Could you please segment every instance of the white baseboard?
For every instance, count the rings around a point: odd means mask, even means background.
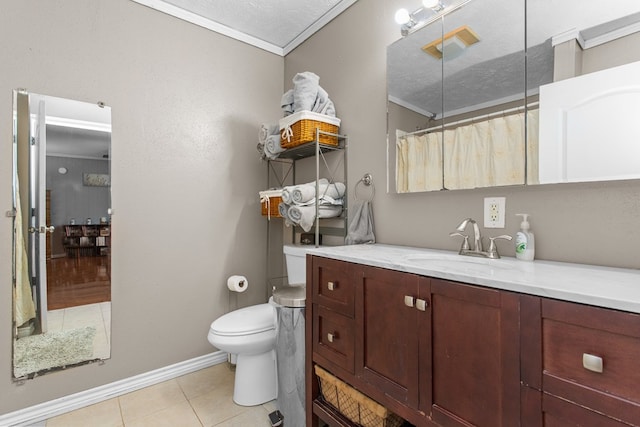
[[[34,424],[47,419],[122,395],[205,368],[227,361],[227,353],[220,351],[212,353],[151,371],[91,389],[56,399],[6,414],[0,415],[0,426],[21,426]]]

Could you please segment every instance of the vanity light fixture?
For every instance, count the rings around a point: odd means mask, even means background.
[[[399,9],[395,15],[395,22],[401,26],[401,34],[404,37],[433,22],[441,17],[458,9],[473,0],[449,0],[450,5],[445,4],[444,0],[422,0],[422,6],[410,14],[407,9]]]
[[[422,3],[425,8],[428,8],[436,12],[442,11],[444,9],[444,5],[442,1],[440,0],[423,0]]]

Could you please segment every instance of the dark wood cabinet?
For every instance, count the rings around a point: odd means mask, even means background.
[[[350,426],[350,422],[323,400],[313,369],[318,364],[344,382],[416,426],[512,426],[537,427],[576,426],[640,426],[640,315],[412,274],[314,256],[307,256],[307,313],[311,315],[307,326],[307,390],[307,426],[318,426],[318,416],[331,426]]]
[[[539,411],[543,414],[542,423],[535,425],[553,426],[557,425],[612,426],[627,425],[640,426],[640,372],[637,365],[640,360],[640,315],[579,304],[527,296],[523,301],[523,310],[530,314],[522,320],[522,335],[536,336],[522,356],[523,384],[533,391],[526,391],[531,412]],[[570,419],[571,423],[560,424],[557,420]]]
[[[356,375],[374,388],[404,404],[417,409],[418,403],[418,379],[419,341],[422,334],[428,331],[418,328],[419,311],[415,309],[415,300],[418,295],[418,276],[378,268],[361,266],[353,264],[354,275],[357,279],[356,294],[356,314],[357,324],[356,345]]]
[[[311,282],[308,298],[312,303],[312,344],[307,352],[308,388],[308,426],[317,425],[317,414],[331,425],[344,425],[320,399],[315,377],[310,372],[315,364],[319,364],[344,381],[415,425],[470,426],[513,426],[520,422],[520,398],[518,296],[511,293],[379,268],[310,256]],[[354,310],[352,323],[350,312],[351,304],[338,304],[326,295],[326,290],[340,273],[342,290],[353,293]],[[350,330],[345,324],[353,324],[353,331],[333,338],[333,343],[327,343],[324,336],[335,331]],[[354,371],[349,357],[345,348],[354,351]],[[352,301],[351,296],[342,295],[340,301]],[[344,338],[353,343],[336,343]]]
[[[427,361],[421,356],[424,364],[419,372],[429,368],[432,373],[431,390],[421,392],[431,400],[431,418],[439,424],[446,426],[515,426],[519,424],[520,413],[519,398],[520,382],[519,359],[519,299],[517,294],[503,291],[431,278],[430,294],[431,306],[431,360]],[[426,382],[421,385],[425,388],[430,385]]]

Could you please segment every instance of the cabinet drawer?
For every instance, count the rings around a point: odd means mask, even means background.
[[[355,351],[354,331],[355,327],[354,320],[350,318],[327,309],[321,306],[314,305],[313,334],[313,351],[351,373],[354,373],[354,349]]]
[[[317,257],[313,257],[313,278],[312,282],[313,290],[313,302],[317,303],[345,315],[352,317],[354,316],[354,288],[350,264],[342,261]]]
[[[640,371],[637,364],[640,359],[640,315],[556,301],[542,300],[542,360],[543,376],[542,387],[544,391],[606,414],[622,414],[622,419],[628,421],[640,419]]]
[[[542,399],[543,427],[577,427],[588,426],[611,427],[628,427],[628,425],[608,417],[589,410],[555,397],[544,394]]]

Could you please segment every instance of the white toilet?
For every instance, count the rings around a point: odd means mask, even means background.
[[[277,313],[274,303],[269,303],[256,305],[232,311],[215,320],[211,325],[208,335],[208,341],[215,347],[232,355],[236,355],[236,367],[233,399],[238,405],[247,406],[259,405],[275,399],[277,395],[277,376],[275,347],[276,339]],[[285,245],[284,250],[286,258],[287,268],[290,283],[305,285],[306,260],[306,248],[293,245]]]

